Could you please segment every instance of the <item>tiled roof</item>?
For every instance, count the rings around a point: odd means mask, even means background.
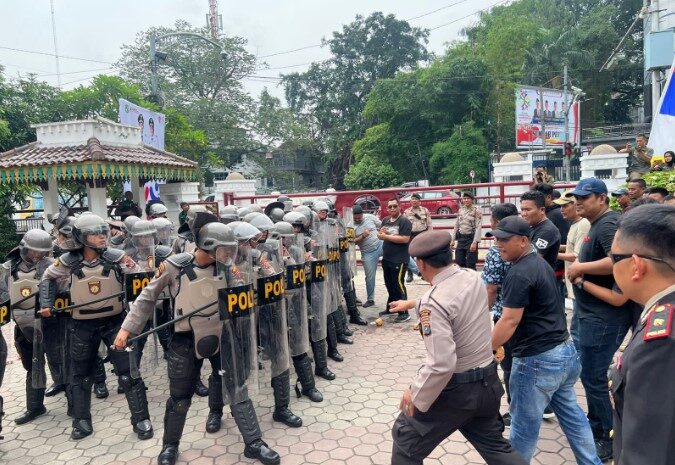
[[[56,146],[46,146],[36,142],[19,147],[0,154],[0,168],[6,169],[10,168],[52,166],[75,163],[94,162],[168,167],[193,169],[197,167],[197,163],[186,158],[145,145],[133,146],[121,146],[101,145],[98,139],[91,137],[85,145],[60,147]]]

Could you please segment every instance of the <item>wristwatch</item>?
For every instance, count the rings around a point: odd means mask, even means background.
[[[584,278],[580,278],[580,279],[575,285],[578,289],[583,290],[584,286],[585,279]]]

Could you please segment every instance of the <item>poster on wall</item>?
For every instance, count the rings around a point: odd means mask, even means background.
[[[568,110],[567,106],[572,99],[572,95],[568,91],[566,103],[563,91],[554,89],[544,89],[540,92],[540,88],[521,86],[515,90],[516,132],[516,147],[521,148],[542,148],[545,137],[546,147],[563,147],[565,140],[565,114]],[[576,145],[579,141],[579,102],[576,102],[568,112],[568,141]]]
[[[160,113],[149,110],[134,104],[124,99],[119,98],[119,120],[121,124],[134,126],[138,126],[141,131],[141,137],[144,144],[149,145],[160,150],[164,150],[165,120],[165,115]]]

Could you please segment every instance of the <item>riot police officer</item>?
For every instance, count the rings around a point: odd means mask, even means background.
[[[309,349],[309,334],[307,304],[305,286],[306,282],[305,259],[310,255],[305,252],[304,243],[304,235],[296,233],[292,224],[286,220],[302,221],[303,215],[296,212],[289,212],[284,217],[284,221],[278,222],[274,225],[274,233],[282,242],[282,254],[286,270],[286,280],[284,296],[286,307],[289,332],[289,350],[298,379],[296,385],[296,392],[298,396],[305,395],[313,402],[321,402],[323,397],[316,387],[310,359],[307,353]],[[301,388],[297,387],[299,383]]]
[[[209,379],[209,414],[206,426],[207,432],[217,432],[221,426],[222,410],[224,406],[221,372],[222,346],[236,346],[238,342],[233,332],[224,333],[224,325],[220,324],[219,305],[218,299],[220,291],[232,283],[234,274],[239,273],[231,262],[237,251],[237,242],[230,227],[218,222],[215,215],[211,221],[202,225],[196,233],[197,242],[195,252],[171,256],[158,268],[156,276],[143,290],[132,306],[115,341],[116,348],[125,348],[130,334],[139,334],[154,309],[157,298],[167,288],[174,301],[175,316],[196,312],[188,318],[177,322],[169,345],[168,368],[170,396],[167,402],[164,422],[165,426],[162,450],[158,458],[159,465],[174,465],[177,459],[179,443],[195,386],[204,358],[208,359],[212,367],[212,373]],[[233,388],[228,389],[232,414],[244,438],[246,445],[244,453],[248,458],[256,458],[266,464],[278,464],[280,460],[278,454],[268,447],[263,440],[251,401],[236,396]],[[226,373],[226,382],[236,376],[232,373]],[[221,343],[221,338],[227,338],[226,342]],[[222,270],[227,267],[227,273]]]
[[[185,223],[182,224],[178,230],[178,237],[173,241],[172,248],[172,252],[175,254],[194,251],[195,247],[195,239],[194,232],[192,229],[196,216],[200,213],[206,213],[207,211],[203,205],[192,205],[188,211]]]
[[[165,218],[168,211],[167,207],[160,201],[155,202],[157,203],[153,203],[147,207],[147,214],[149,221],[157,218]]]
[[[172,243],[171,233],[172,231],[173,225],[169,219],[160,217],[152,220],[153,225],[157,231],[157,244],[164,246],[171,247]]]
[[[237,213],[237,207],[233,205],[227,205],[222,209],[220,211],[220,221],[225,224],[228,224],[235,221],[239,221],[239,217]]]
[[[268,360],[275,405],[273,415],[273,419],[292,427],[302,427],[302,420],[290,410],[290,374],[288,332],[285,303],[283,298],[284,266],[281,248],[281,244],[278,240],[267,238],[274,227],[273,221],[262,213],[250,213],[253,217],[249,218],[249,224],[260,231],[256,252],[254,269],[257,274],[257,295],[259,338],[264,358]]]
[[[73,413],[72,439],[80,439],[93,434],[91,415],[91,394],[95,362],[100,341],[110,346],[122,322],[124,309],[123,300],[122,267],[132,268],[137,265],[120,250],[107,248],[109,229],[104,220],[94,213],[79,216],[73,225],[72,234],[80,249],[63,254],[45,272],[40,283],[40,294],[41,316],[46,317],[54,314],[54,303],[59,285],[70,286],[71,301],[77,306],[72,309],[72,328],[70,332],[69,351]],[[135,379],[130,376],[129,356],[111,350],[110,357],[129,406],[133,429],[140,439],[149,439],[154,435],[149,416],[145,386],[141,378]]]
[[[46,231],[33,229],[26,232],[18,247],[8,254],[9,260],[1,265],[0,272],[1,287],[6,291],[7,297],[0,298],[4,302],[8,296],[11,306],[11,312],[16,325],[14,331],[15,346],[27,373],[25,385],[26,391],[26,412],[15,419],[15,423],[20,425],[28,422],[47,412],[44,403],[45,385],[44,356],[42,344],[43,336],[41,322],[35,315],[39,281],[43,273],[53,261],[49,256],[52,250],[52,238]]]

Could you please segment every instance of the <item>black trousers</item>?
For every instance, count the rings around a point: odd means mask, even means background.
[[[388,292],[387,306],[386,307],[388,310],[390,302],[407,299],[407,290],[405,286],[405,277],[408,265],[408,262],[402,263],[394,263],[383,259],[382,262],[383,273],[385,285]]]
[[[478,257],[478,252],[470,252],[470,247],[473,242],[474,234],[462,234],[457,231],[456,237],[455,260],[458,266],[475,270]]]
[[[500,399],[504,392],[498,377],[495,373],[483,380],[462,384],[448,384],[427,412],[416,411],[411,418],[401,413],[395,422],[391,433],[394,440],[391,465],[422,465],[424,460],[438,445],[458,429],[476,449],[488,465],[524,465],[528,463],[517,453],[513,450],[508,440],[503,437],[504,425],[499,412]]]

